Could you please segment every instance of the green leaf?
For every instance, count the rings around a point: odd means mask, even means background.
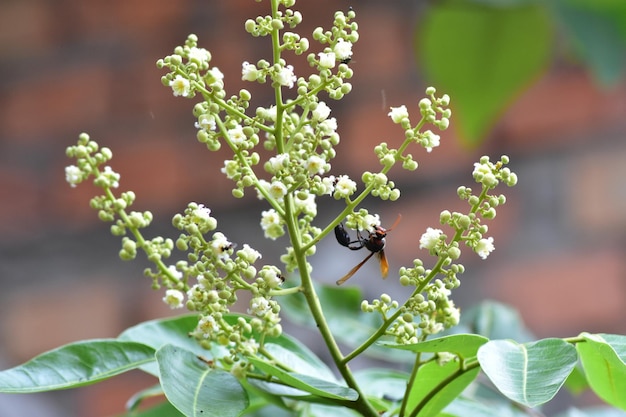
[[[524,344],[519,344],[513,341],[503,340],[497,340],[488,342],[479,349],[477,357],[484,372],[496,386],[502,394],[511,399],[529,407],[534,407],[548,401],[554,397],[576,365],[578,358],[574,346],[560,339],[552,338]]]
[[[168,400],[181,412],[188,417],[237,417],[248,407],[249,401],[246,393],[237,379],[231,373],[211,368],[194,353],[179,347],[171,345],[165,345],[156,352],[156,356],[159,366],[161,385]]]
[[[416,416],[423,417],[430,417],[435,416],[463,392],[472,382],[476,377],[480,370],[479,366],[468,370],[462,370],[459,363],[455,361],[450,361],[440,366],[436,361],[431,361],[421,366],[418,372],[417,378],[409,393],[409,398],[407,404],[408,410],[413,411],[416,407],[420,407],[420,411]]]
[[[581,393],[590,387],[585,375],[581,367],[577,365],[573,370],[566,380],[565,386],[572,394],[577,395]]]
[[[143,344],[132,342],[127,342],[110,339],[99,339],[72,343],[44,353],[19,366],[0,372],[0,392],[9,393],[29,393],[72,388],[94,383],[128,371],[155,360],[154,349]]]
[[[184,417],[170,402],[165,401],[157,405],[144,410],[134,411],[130,411],[116,417]]]
[[[516,406],[509,402],[505,403],[501,403],[492,401],[486,401],[483,399],[478,399],[468,398],[464,396],[459,396],[452,403],[448,405],[438,417],[448,416],[459,417],[487,417],[502,416],[513,417],[517,416],[522,417],[528,417],[528,414]]]
[[[603,334],[595,335],[584,333],[580,335],[586,340],[576,345],[588,382],[595,393],[606,402],[625,411],[626,409],[626,369],[626,336]]]
[[[434,353],[443,352],[448,352],[456,354],[465,359],[476,356],[478,348],[490,340],[482,336],[473,334],[455,334],[412,344],[406,344],[402,345],[396,344],[380,344],[383,346],[396,349],[407,350],[415,352],[430,352]]]
[[[358,394],[352,389],[338,384],[334,382],[321,379],[301,374],[285,371],[260,359],[251,357],[247,359],[259,370],[274,377],[279,381],[290,387],[321,397],[335,399],[353,401],[358,398]]]
[[[594,76],[600,83],[608,86],[616,84],[620,79],[626,67],[626,2],[611,0],[561,0],[551,3],[557,18],[568,35],[579,55],[590,69]]]
[[[553,417],[626,417],[626,412],[617,409],[604,406],[600,406],[598,407],[592,407],[581,409],[576,408],[572,407],[565,411]]]
[[[423,69],[428,83],[436,87],[438,91],[450,95],[456,129],[462,140],[468,145],[478,145],[507,106],[547,68],[550,59],[551,25],[544,8],[534,4],[511,7],[490,7],[465,1],[435,2],[428,10],[416,33],[416,44],[418,63]]]
[[[407,373],[400,372],[386,369],[382,369],[370,368],[355,372],[355,377],[362,389],[364,394],[369,397],[384,398],[399,401],[403,398],[409,376]]]
[[[467,332],[479,334],[492,340],[501,339],[511,339],[523,342],[533,341],[534,337],[526,328],[518,312],[510,306],[492,301],[486,301],[465,311],[461,318],[460,326],[467,328]]]

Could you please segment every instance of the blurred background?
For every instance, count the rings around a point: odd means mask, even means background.
[[[386,253],[392,268],[388,281],[379,280],[378,266],[372,261],[350,280],[372,298],[385,291],[401,299],[404,290],[395,279],[397,268],[427,254],[418,250],[419,238],[428,226],[437,227],[440,210],[466,210],[456,196],[457,185],[471,185],[473,164],[482,155],[509,155],[520,182],[514,189],[499,188],[508,199],[488,228],[497,248],[486,261],[465,252],[462,285],[453,297],[462,310],[488,298],[515,306],[537,338],[574,336],[583,331],[626,333],[623,310],[626,306],[626,85],[619,71],[626,55],[623,40],[583,12],[598,39],[615,39],[593,47],[552,10],[530,11],[537,27],[519,26],[531,37],[506,37],[507,30],[521,24],[504,8],[466,3],[464,12],[487,11],[492,20],[472,19],[488,42],[482,44],[484,56],[455,39],[470,38],[461,25],[450,26],[450,13],[462,23],[471,18],[436,2],[316,0],[296,4],[305,17],[297,32],[308,37],[316,26],[330,27],[335,9],[355,9],[361,38],[353,49],[353,92],[340,102],[327,101],[339,123],[341,141],[331,174],[359,178],[362,171],[379,169],[372,147],[383,141],[399,145],[404,133],[387,118],[389,107],[405,104],[417,122],[417,102],[428,84],[453,96],[452,128],[442,134],[442,144],[430,154],[416,147],[411,151],[421,167],[413,173],[394,168],[389,176],[402,191],[402,198],[390,204],[368,199],[363,206],[379,214],[387,227],[402,213],[402,223],[388,235]],[[120,243],[89,207],[89,200],[98,190],[85,183],[72,190],[64,180],[64,167],[70,163],[63,152],[84,131],[115,154],[111,166],[122,175],[120,190],[134,190],[138,196],[134,210],[152,210],[156,220],[146,234],[177,237],[169,219],[191,200],[211,207],[222,232],[239,245],[247,242],[263,252],[263,262],[277,263],[283,241],[265,241],[258,220],[266,206],[251,193],[241,200],[231,198],[231,185],[220,172],[226,153],[209,153],[195,138],[193,100],[177,98],[161,82],[155,63],[194,32],[222,72],[230,95],[245,87],[253,93],[253,107],[269,105],[273,96],[268,86],[241,82],[241,63],[269,56],[267,40],[250,38],[243,29],[245,19],[267,13],[268,1],[155,0],[3,0],[0,11],[0,369],[12,367],[44,351],[78,339],[113,337],[135,323],[181,312],[168,310],[141,271],[148,265],[143,257],[129,264],[118,259]],[[0,417],[102,417],[121,413],[128,396],[154,382],[138,373],[131,373],[94,386],[69,391],[23,396],[0,395]],[[315,278],[331,284],[362,259],[365,253],[340,250],[332,237],[321,243],[313,260]],[[342,205],[336,201],[320,201],[319,225],[334,217]],[[593,64],[595,56],[614,58],[614,72]],[[311,71],[303,57],[292,59],[297,75]],[[463,65],[478,57],[484,68],[477,72]],[[529,63],[514,82],[500,79]],[[585,394],[574,403],[595,402]],[[311,51],[320,52],[313,41]]]

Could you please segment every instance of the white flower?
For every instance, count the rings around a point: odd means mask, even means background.
[[[206,131],[212,130],[212,131],[216,129],[216,124],[214,116],[209,114],[202,114],[198,117],[198,121],[197,121],[194,126],[199,129],[208,130]]]
[[[292,65],[286,65],[288,66],[282,67],[276,75],[276,82],[283,86],[287,86],[288,88],[292,88],[297,79],[294,73],[294,69]]]
[[[335,198],[344,198],[348,197],[353,194],[356,190],[356,182],[352,181],[347,175],[343,175],[338,177],[335,186],[334,194]]]
[[[211,247],[213,252],[216,257],[221,259],[225,259],[229,257],[229,250],[233,248],[233,244],[226,238],[224,234],[220,232],[213,233],[213,239],[211,243]]]
[[[368,232],[372,232],[375,230],[376,226],[380,226],[381,222],[380,223],[380,218],[378,214],[372,215],[373,214],[368,214],[363,217],[361,221],[359,221],[357,226],[361,230],[367,230]]]
[[[494,241],[493,236],[488,238],[484,238],[480,239],[474,248],[474,250],[484,261],[488,256],[495,248],[493,243]]]
[[[175,309],[183,307],[184,294],[180,290],[172,289],[168,289],[165,294],[163,300],[166,304],[170,306],[171,309]]]
[[[281,200],[283,199],[287,192],[287,188],[282,182],[278,181],[273,181],[275,182],[272,182],[269,188],[269,193],[274,199]]]
[[[439,241],[440,237],[443,233],[443,231],[439,229],[435,229],[428,227],[426,232],[421,236],[420,241],[420,249],[424,248],[430,251],[434,249]]]
[[[255,262],[262,257],[261,253],[257,251],[251,247],[247,244],[244,244],[242,249],[238,251],[237,252],[237,256],[242,258],[246,260],[249,264],[251,264]]]
[[[440,144],[440,136],[436,134],[429,130],[428,130],[424,132],[422,142],[422,146],[430,153],[434,147],[438,147]]]
[[[242,65],[242,80],[247,81],[256,81],[257,77],[258,71],[255,65],[245,61]]]
[[[334,48],[334,52],[338,60],[343,61],[352,58],[352,43],[343,39],[339,39]]]
[[[169,86],[172,88],[174,96],[180,96],[187,97],[190,92],[190,81],[180,75],[177,75],[174,79],[170,81]]]
[[[168,270],[172,276],[173,277],[178,280],[182,279],[183,275],[184,274],[180,271],[178,271],[174,265],[170,265],[168,268]]]
[[[279,214],[273,209],[262,212],[261,226],[264,231],[265,237],[274,240],[281,236],[285,233],[282,224],[282,220]]]
[[[319,124],[320,131],[327,136],[329,136],[335,132],[337,128],[337,123],[336,118],[333,117],[325,120]]]
[[[324,190],[323,194],[326,195],[332,195],[334,191],[335,187],[336,180],[335,176],[331,175],[331,176],[323,178],[322,181],[322,185],[324,186]]]
[[[314,194],[307,194],[307,198],[303,199],[297,198],[294,199],[294,203],[297,213],[304,213],[313,216],[313,217],[317,215],[317,207]]]
[[[331,111],[330,107],[324,102],[319,102],[316,108],[312,112],[312,119],[317,121],[321,121],[327,119]]]
[[[264,266],[259,273],[259,275],[268,286],[270,288],[274,288],[278,287],[282,285],[284,281],[284,277],[280,276],[280,271],[275,267],[268,266]]]
[[[65,168],[66,181],[70,184],[70,186],[74,188],[79,183],[82,181],[82,172],[77,166],[71,165]]]
[[[192,215],[193,221],[197,224],[205,223],[205,222],[209,221],[211,217],[210,216],[211,210],[207,207],[204,206],[204,204],[198,204],[196,208],[193,211]]]
[[[228,130],[228,136],[233,144],[236,145],[240,145],[246,141],[247,139],[246,135],[244,134],[243,129],[241,126],[236,126],[236,127]]]
[[[219,330],[219,326],[218,326],[214,317],[212,316],[203,316],[199,321],[197,327],[203,334],[206,339],[210,334]]]
[[[492,165],[488,160],[486,163],[482,163],[476,162],[474,165],[474,169],[472,174],[475,180],[479,182],[488,187],[493,188],[498,184],[498,180],[492,171]]]
[[[257,190],[257,197],[259,200],[263,200],[265,198],[263,194],[261,192],[261,188],[268,192],[269,192],[270,183],[267,181],[263,179],[259,179],[259,182],[260,186]]]
[[[268,161],[268,165],[271,171],[271,173],[275,173],[281,170],[288,165],[290,159],[289,154],[285,153],[281,153],[272,157]]]
[[[203,48],[191,47],[189,51],[188,56],[189,61],[194,61],[199,64],[207,63],[211,60],[211,55],[209,51]]]
[[[388,116],[391,117],[392,121],[397,124],[401,123],[404,119],[408,118],[409,116],[407,108],[404,104],[399,107],[391,107]]]
[[[329,69],[334,67],[335,65],[336,59],[336,55],[334,52],[330,52],[324,53],[325,52],[320,52],[319,54],[318,52],[319,59],[319,63],[322,68],[326,68]]]
[[[251,299],[250,304],[250,308],[248,309],[248,313],[255,316],[259,317],[263,317],[270,309],[270,305],[269,301],[265,298],[261,297],[256,297]]]
[[[118,188],[119,184],[120,174],[114,172],[110,166],[105,166],[104,171],[101,175],[102,179],[103,177],[107,183],[109,187],[114,188]]]
[[[221,172],[225,174],[229,179],[234,179],[235,177],[239,172],[238,170],[239,166],[238,162],[233,160],[225,160],[223,169],[221,167]]]
[[[326,163],[323,158],[322,158],[317,155],[311,155],[305,163],[305,166],[309,175],[322,174],[324,173]]]
[[[214,67],[207,71],[207,77],[206,75],[207,82],[210,86],[214,87],[223,88],[224,86],[223,80],[224,78],[224,74],[216,67]]]

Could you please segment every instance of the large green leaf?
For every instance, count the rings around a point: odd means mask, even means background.
[[[181,412],[188,417],[237,417],[248,407],[249,401],[245,391],[237,379],[231,374],[225,371],[211,368],[194,353],[179,347],[171,345],[165,345],[156,352],[156,356],[159,367],[161,385],[168,400]]]
[[[523,342],[533,341],[534,337],[526,328],[518,312],[510,306],[492,301],[485,301],[476,306],[464,311],[461,317],[460,328],[465,328],[468,333],[476,333],[492,340],[501,339],[511,339]]]
[[[490,340],[480,335],[470,334],[455,334],[412,344],[406,344],[402,345],[396,344],[382,344],[382,346],[396,349],[407,350],[415,352],[430,352],[432,353],[447,352],[453,353],[465,359],[476,356],[478,348]]]
[[[626,2],[611,0],[561,0],[552,2],[556,17],[562,25],[580,56],[591,70],[597,80],[606,85],[613,85],[617,83],[624,72],[626,65]]]
[[[132,342],[126,342],[110,339],[99,339],[72,343],[44,353],[19,366],[0,372],[0,392],[9,393],[29,393],[72,388],[91,384],[139,367],[154,360],[154,349],[143,344]]]
[[[116,417],[184,417],[170,402],[165,401],[157,405],[143,410],[133,410]]]
[[[499,417],[503,416],[510,417],[527,417],[530,415],[517,405],[510,402],[485,401],[485,399],[477,399],[469,398],[462,396],[456,398],[453,402],[446,407],[442,413],[436,417]]]
[[[282,383],[289,387],[309,393],[313,395],[326,398],[353,401],[358,398],[358,394],[354,390],[332,381],[325,380],[318,378],[293,372],[288,372],[263,360],[251,357],[247,359],[259,370],[275,378]]]
[[[408,374],[402,372],[386,369],[370,368],[356,372],[355,377],[361,387],[364,394],[369,397],[382,398],[399,401],[403,398],[409,376]]]
[[[608,403],[626,411],[626,336],[603,334],[593,335],[584,332],[581,336],[586,340],[576,345],[588,381],[591,387],[598,396]]]
[[[521,344],[507,340],[497,340],[488,342],[479,349],[477,357],[484,372],[496,386],[501,393],[513,400],[530,407],[534,407],[548,401],[554,397],[576,365],[578,359],[575,347],[560,339],[544,339],[536,342]]]
[[[471,383],[476,377],[480,369],[479,367],[467,370],[461,369],[459,363],[455,361],[451,361],[441,365],[435,361],[431,361],[421,366],[418,372],[416,381],[408,394],[407,410],[411,411],[418,407],[420,410],[417,416],[422,417],[431,417],[435,416],[463,392]]]
[[[418,65],[423,68],[428,83],[451,96],[451,105],[454,111],[454,122],[460,136],[466,144],[475,145],[486,135],[499,116],[515,97],[547,68],[550,56],[551,26],[544,8],[537,4],[528,4],[515,7],[491,7],[466,1],[434,2],[418,26],[416,34]]]

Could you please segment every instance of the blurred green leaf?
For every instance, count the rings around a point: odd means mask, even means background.
[[[534,407],[548,401],[554,397],[576,365],[578,359],[575,347],[561,339],[552,338],[524,344],[520,344],[509,340],[499,340],[491,341],[480,347],[477,357],[484,372],[504,396],[529,407]]]
[[[556,18],[561,24],[579,55],[590,69],[595,78],[602,84],[607,86],[614,85],[619,81],[626,68],[626,1],[604,0],[560,0],[551,3]]]
[[[573,370],[566,380],[565,386],[572,394],[577,395],[589,388],[589,384],[583,371],[578,364]]]
[[[513,339],[521,342],[532,341],[534,338],[525,326],[517,310],[507,305],[492,301],[485,301],[476,306],[464,311],[461,317],[460,328],[466,328],[468,333],[476,333],[492,340],[503,339]]]
[[[587,333],[580,334],[586,340],[576,345],[588,382],[595,393],[606,402],[625,411],[626,409],[626,367],[626,336],[603,334],[592,335]]]
[[[418,65],[424,69],[426,81],[437,88],[440,93],[450,94],[455,126],[462,140],[468,145],[475,146],[483,140],[505,108],[532,82],[547,68],[550,60],[551,38],[551,23],[542,5],[532,4],[515,7],[491,7],[466,1],[434,2],[427,10],[423,20],[419,24],[415,35]]]
[[[0,392],[9,393],[30,393],[72,388],[91,384],[139,367],[144,364],[155,361],[154,349],[143,344],[109,339],[98,339],[77,342],[66,345],[39,355],[25,363],[16,367],[0,372]]]
[[[356,372],[355,377],[361,387],[365,395],[369,397],[383,398],[387,398],[395,401],[399,401],[403,398],[409,376],[407,373],[386,369],[370,368]]]
[[[248,406],[249,402],[246,392],[236,378],[228,372],[211,368],[194,353],[185,349],[171,345],[165,345],[157,351],[156,356],[159,367],[161,385],[168,400],[181,412],[188,417],[238,417]]]

